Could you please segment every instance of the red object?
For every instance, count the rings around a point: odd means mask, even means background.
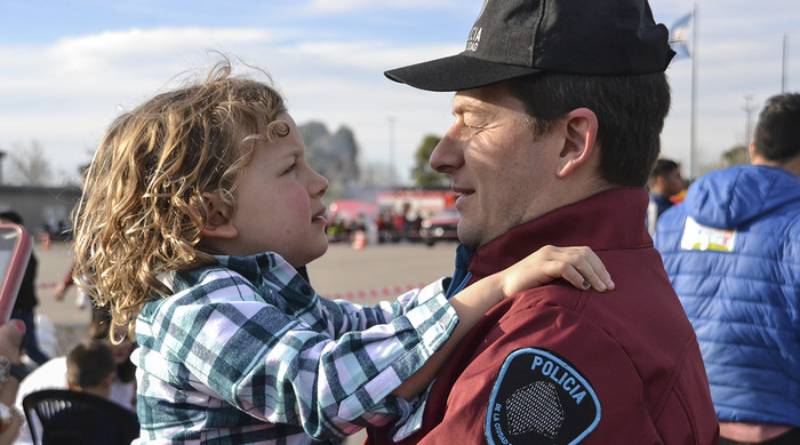
[[[569,361],[588,381],[596,392],[602,408],[599,425],[580,443],[585,444],[717,444],[719,429],[708,387],[705,371],[693,330],[665,274],[661,259],[644,227],[647,194],[640,189],[620,188],[600,193],[581,202],[558,209],[531,222],[517,227],[481,248],[472,259],[470,266],[474,281],[504,268],[544,245],[590,245],[602,259],[616,284],[616,290],[608,293],[578,290],[562,281],[523,292],[493,307],[459,344],[458,350],[450,357],[438,375],[426,406],[422,429],[400,444],[466,444],[485,443],[484,427],[490,395],[501,366],[510,353],[521,348],[537,348],[549,350]],[[368,444],[392,444],[387,428],[369,431]]]
[[[4,323],[9,319],[15,303],[19,289],[23,279],[32,250],[31,237],[24,227],[14,224],[0,224],[0,275],[3,279],[0,291],[0,323]]]
[[[372,202],[356,200],[338,200],[331,203],[328,208],[330,214],[347,221],[352,221],[356,220],[362,215],[368,220],[374,220],[378,214],[379,210],[378,204]]]

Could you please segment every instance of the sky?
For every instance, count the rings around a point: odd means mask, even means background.
[[[265,77],[251,66],[266,70],[288,101],[289,112],[299,124],[313,119],[325,123],[332,132],[344,123],[353,129],[361,149],[361,163],[393,163],[400,177],[407,179],[415,148],[426,134],[442,134],[452,121],[450,109],[453,94],[424,92],[385,80],[384,70],[460,52],[484,0],[217,0],[129,1],[75,0],[54,1],[0,0],[0,150],[12,152],[36,139],[42,145],[58,181],[76,177],[78,165],[88,163],[95,145],[114,117],[155,95],[200,77],[220,58],[218,51],[233,58],[240,73]],[[766,98],[781,91],[782,37],[788,35],[786,91],[800,91],[800,0],[703,0],[698,3],[696,59],[674,60],[667,71],[673,90],[672,108],[662,135],[663,155],[681,161],[686,175],[689,158],[691,67],[697,63],[697,166],[717,162],[722,151],[745,141],[746,97],[750,96],[753,123]],[[656,19],[668,26],[693,9],[690,0],[650,0]]]

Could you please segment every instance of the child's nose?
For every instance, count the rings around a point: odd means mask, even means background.
[[[329,181],[323,176],[314,170],[312,168],[312,177],[310,183],[309,189],[310,193],[313,197],[320,197],[324,195],[329,185]]]

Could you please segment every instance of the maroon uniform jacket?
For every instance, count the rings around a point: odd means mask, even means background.
[[[646,193],[640,189],[618,187],[556,210],[514,229],[478,249],[468,266],[474,281],[508,267],[544,245],[588,245],[600,256],[616,284],[615,291],[604,293],[578,290],[562,282],[525,291],[493,307],[469,333],[440,372],[425,407],[422,429],[399,443],[406,444],[573,444],[717,444],[718,426],[698,345],[692,328],[664,272],[662,261],[645,229]],[[368,445],[393,444],[388,428],[369,430]]]

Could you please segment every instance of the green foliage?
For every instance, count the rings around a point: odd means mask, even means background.
[[[748,150],[746,146],[742,145],[737,145],[722,153],[721,157],[726,166],[732,166],[742,164],[749,164],[749,159]]]
[[[425,136],[415,152],[415,162],[411,172],[416,185],[420,187],[427,187],[442,186],[447,184],[447,176],[435,171],[430,167],[429,160],[433,151],[440,141],[440,137],[432,135]]]

